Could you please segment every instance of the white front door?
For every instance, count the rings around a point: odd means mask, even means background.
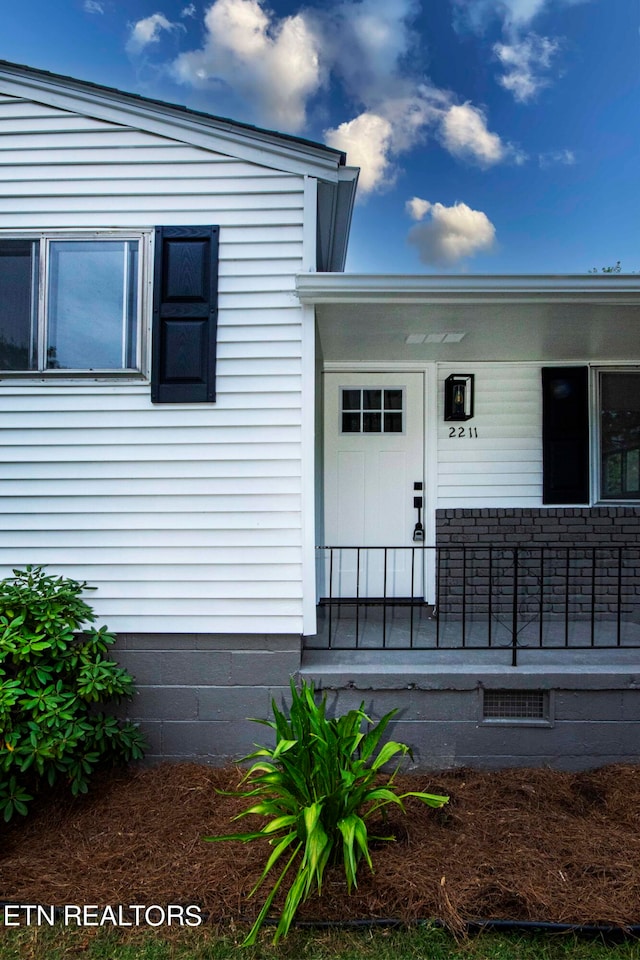
[[[352,548],[333,551],[333,558],[325,551],[320,595],[338,597],[423,597],[422,551],[410,549],[417,545],[413,538],[418,511],[414,504],[414,497],[424,497],[423,443],[424,439],[424,381],[422,373],[324,373],[324,491],[325,544],[329,547]],[[377,548],[357,551],[356,547]],[[419,514],[424,525],[423,508]]]

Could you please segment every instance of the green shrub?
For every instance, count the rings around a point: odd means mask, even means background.
[[[134,724],[124,723],[96,709],[100,701],[130,697],[134,691],[133,678],[108,657],[108,648],[116,639],[107,629],[82,626],[95,620],[93,610],[79,597],[88,585],[66,578],[47,575],[42,567],[29,567],[0,582],[0,809],[6,822],[16,813],[26,814],[28,802],[45,785],[51,786],[60,778],[66,781],[74,795],[88,791],[88,778],[97,766],[106,761],[127,761],[142,757],[146,743]]]
[[[409,746],[391,740],[379,747],[384,730],[397,711],[388,712],[374,727],[364,711],[364,704],[335,719],[326,717],[326,695],[316,704],[314,686],[303,683],[299,693],[291,680],[292,701],[288,720],[272,700],[273,721],[257,720],[275,729],[276,748],[261,748],[244,759],[255,761],[242,781],[249,787],[232,795],[255,801],[234,820],[254,813],[270,819],[259,831],[204,838],[209,841],[266,839],[273,849],[260,878],[250,895],[255,894],[282,856],[286,859],[248,936],[243,945],[253,944],[278,891],[291,868],[297,867],[287,894],[274,938],[274,944],[287,933],[298,908],[315,889],[320,895],[325,868],[343,859],[348,890],[357,885],[358,864],[363,858],[372,870],[367,822],[380,809],[393,802],[404,811],[403,799],[414,796],[431,807],[442,807],[449,798],[418,792],[397,793],[394,782],[400,763],[390,775],[381,775],[381,768],[394,758],[411,754]],[[361,730],[365,723],[371,727],[366,733]],[[391,840],[391,837],[374,837],[378,840]]]

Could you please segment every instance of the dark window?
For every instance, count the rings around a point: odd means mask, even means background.
[[[600,372],[600,417],[601,485],[600,494],[602,499],[640,499],[640,372]]]
[[[37,329],[36,324],[38,243],[31,240],[8,239],[0,241],[0,369],[15,371],[36,369]]]

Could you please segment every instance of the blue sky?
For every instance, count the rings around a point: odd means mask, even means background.
[[[624,271],[640,271],[640,5],[637,0],[320,0],[308,2],[241,0],[25,0],[10,6],[6,0],[0,35],[0,57],[324,142],[347,150],[349,160],[362,168],[347,269],[360,272],[443,273],[580,273],[621,260]]]

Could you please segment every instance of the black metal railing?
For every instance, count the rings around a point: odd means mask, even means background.
[[[595,546],[561,545],[540,546],[460,544],[443,546],[317,547],[319,596],[318,633],[305,641],[309,649],[509,650],[512,665],[516,666],[520,649],[608,649],[640,646],[640,546],[625,544]]]

